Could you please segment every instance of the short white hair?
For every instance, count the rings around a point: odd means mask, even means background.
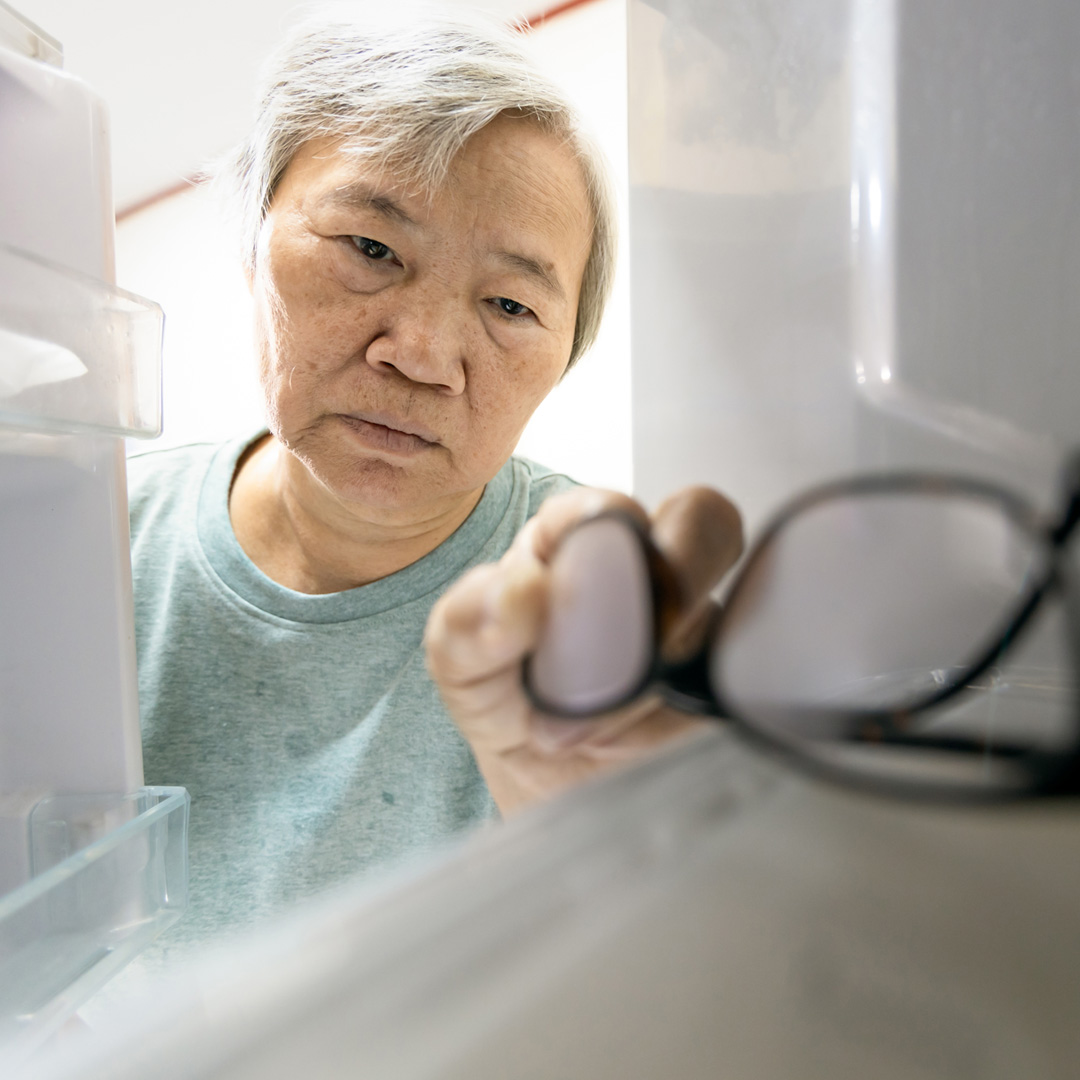
[[[295,27],[264,67],[255,124],[248,137],[226,161],[218,177],[238,203],[245,269],[253,273],[260,228],[280,179],[300,147],[316,138],[343,138],[345,150],[397,172],[422,190],[435,191],[445,179],[454,157],[473,135],[504,113],[524,117],[564,142],[582,169],[594,228],[579,297],[574,339],[567,368],[595,341],[614,275],[617,229],[610,179],[601,153],[581,128],[576,112],[558,89],[535,69],[520,47],[514,31],[477,15],[426,13],[423,18],[381,25],[334,10],[310,18]]]

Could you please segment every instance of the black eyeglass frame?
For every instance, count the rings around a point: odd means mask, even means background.
[[[640,522],[616,510],[595,516],[617,520],[635,537],[648,568],[653,612],[651,661],[638,683],[623,696],[598,708],[575,712],[554,705],[535,690],[527,658],[522,678],[529,701],[546,714],[568,719],[581,719],[624,706],[649,691],[660,693],[669,705],[727,722],[751,743],[822,780],[887,796],[937,803],[1000,803],[1032,798],[1080,795],[1080,686],[1076,689],[1074,739],[1068,749],[1051,752],[1029,749],[1016,753],[1029,782],[1013,786],[987,787],[887,777],[829,762],[807,750],[808,741],[788,740],[734,707],[713,684],[708,668],[711,645],[723,631],[727,611],[778,534],[795,518],[826,502],[861,496],[913,493],[980,499],[995,504],[1042,549],[1046,557],[1041,572],[1027,587],[995,633],[991,627],[987,645],[969,661],[953,668],[949,678],[927,695],[891,709],[837,709],[837,716],[849,721],[853,733],[860,727],[913,746],[919,738],[903,731],[907,718],[934,708],[959,695],[1013,647],[1048,593],[1064,593],[1069,645],[1075,668],[1080,674],[1080,593],[1061,554],[1080,520],[1080,449],[1070,455],[1064,473],[1064,506],[1056,521],[1047,525],[1029,502],[1003,487],[976,478],[910,471],[869,474],[828,482],[797,495],[771,517],[746,554],[726,594],[724,606],[716,605],[699,651],[688,661],[673,664],[662,659],[660,642],[676,601],[674,574]],[[940,751],[974,752],[980,748],[974,741],[932,739],[924,744]]]

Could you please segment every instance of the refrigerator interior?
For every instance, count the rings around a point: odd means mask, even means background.
[[[159,364],[163,314],[155,304],[114,288],[107,110],[88,87],[63,72],[61,45],[4,4],[0,6],[0,373],[0,1063],[20,1059],[41,1042],[128,959],[182,912],[185,903],[187,794],[182,788],[144,788],[138,711],[123,439],[152,436],[160,430]]]
[[[1066,803],[986,810],[919,807],[831,789],[793,776],[720,729],[512,821],[393,883],[346,888],[179,974],[168,998],[132,1012],[112,1031],[39,1062],[37,1078],[207,1077],[586,1077],[999,1078],[1072,1078],[1080,1058],[1080,816]],[[629,0],[629,59],[635,483],[647,503],[689,481],[715,484],[740,502],[750,533],[781,500],[820,479],[875,468],[917,466],[974,473],[1017,488],[1045,507],[1054,499],[1063,452],[1077,441],[1076,285],[1080,245],[1079,9],[1069,0],[817,0]],[[1019,660],[1025,678],[999,679],[987,707],[1076,709],[1075,660],[1062,649],[1061,624],[1049,618]]]

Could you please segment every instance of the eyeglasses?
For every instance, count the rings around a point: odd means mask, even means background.
[[[1058,668],[1025,668],[1005,679],[997,666],[1052,593],[1062,598],[1073,673],[1080,665],[1080,594],[1071,576],[1065,546],[1080,520],[1080,451],[1068,461],[1063,510],[1047,524],[1027,501],[1004,489],[973,479],[913,473],[874,475],[819,486],[790,502],[766,525],[713,614],[703,646],[690,660],[673,665],[661,659],[660,642],[677,604],[675,577],[639,523],[612,512],[589,519],[566,535],[552,562],[551,613],[540,644],[525,666],[525,689],[539,709],[559,717],[586,717],[621,707],[651,689],[681,708],[728,720],[748,738],[821,777],[889,794],[942,801],[980,801],[1080,793],[1080,693],[1061,684]]]

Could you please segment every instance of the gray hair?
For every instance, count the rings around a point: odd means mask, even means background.
[[[617,225],[610,183],[602,155],[581,129],[576,113],[559,90],[537,72],[516,42],[513,31],[476,16],[432,14],[405,24],[379,26],[334,12],[299,24],[265,66],[256,120],[249,137],[226,162],[219,178],[238,203],[245,267],[253,273],[259,231],[281,177],[301,145],[323,136],[346,139],[344,149],[380,167],[390,167],[422,190],[435,191],[445,179],[453,158],[472,136],[504,112],[526,117],[568,145],[582,170],[593,220],[591,243],[582,281],[569,368],[595,340],[614,274]]]

